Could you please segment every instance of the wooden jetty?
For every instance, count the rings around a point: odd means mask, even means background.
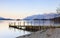
[[[38,26],[35,26],[35,24],[33,25],[32,21],[31,21],[31,24],[28,23],[26,24],[26,22],[25,21],[23,23],[21,21],[18,21],[18,22],[11,22],[9,23],[9,27],[17,28],[17,29],[30,30],[30,31],[38,31],[38,30],[41,30],[41,28],[44,29],[45,29],[38,25]],[[28,22],[29,22],[29,21]],[[22,23],[22,24],[21,24]],[[23,24],[23,25],[22,24]]]
[[[60,26],[55,26],[49,25],[51,26],[46,26],[42,25],[44,26],[38,25],[39,26],[35,25],[35,22],[33,26],[32,21],[30,25],[29,26],[29,22],[27,25],[25,21],[24,21],[22,26],[21,21],[19,21],[19,23],[18,21],[16,25],[16,22],[11,22],[9,23],[9,27],[11,27],[24,30],[36,31],[43,29],[52,28],[56,28],[56,27],[60,28]]]

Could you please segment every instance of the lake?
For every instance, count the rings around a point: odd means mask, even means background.
[[[25,35],[26,34],[30,34],[30,32],[21,30],[16,29],[12,28],[9,28],[9,22],[11,21],[0,21],[0,38],[15,38],[19,36]]]
[[[12,22],[10,21],[2,21],[4,20],[0,21],[0,38],[16,38],[16,37],[28,34],[29,34],[32,32],[21,30],[13,28],[9,28],[9,22]],[[53,21],[47,20],[44,21],[42,20],[38,21],[32,21],[33,22],[32,25],[51,25],[56,26],[60,25],[60,23],[57,23]],[[31,21],[27,21],[26,22],[27,25],[28,23],[31,24]]]

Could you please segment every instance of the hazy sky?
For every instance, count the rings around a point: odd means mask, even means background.
[[[60,0],[0,0],[0,17],[4,17],[13,18],[23,18],[27,16],[38,14],[42,14],[49,13],[56,12],[56,8],[59,6],[60,2]]]

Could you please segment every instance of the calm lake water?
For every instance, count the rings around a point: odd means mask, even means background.
[[[0,38],[15,38],[19,36],[25,35],[26,34],[30,34],[30,32],[21,30],[16,29],[12,28],[9,28],[9,22],[11,21],[0,21]]]
[[[30,32],[21,30],[12,28],[9,28],[9,22],[12,22],[10,21],[0,21],[0,38],[16,38],[16,37],[28,34],[32,33]],[[32,25],[35,25],[33,24],[38,25],[52,25],[55,26],[53,25],[57,26],[60,25],[60,23],[55,23],[54,21],[44,20],[46,21],[41,20],[39,21],[32,21],[33,22]],[[26,23],[27,24],[31,24],[31,21],[28,22],[27,20]]]

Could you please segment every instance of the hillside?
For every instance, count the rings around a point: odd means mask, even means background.
[[[6,18],[0,17],[0,20],[13,20],[9,18]]]
[[[24,21],[26,19],[30,20],[37,19],[43,20],[41,19],[52,19],[60,17],[60,14],[46,14],[40,15],[41,14],[37,15],[27,16],[25,19],[24,17]]]

